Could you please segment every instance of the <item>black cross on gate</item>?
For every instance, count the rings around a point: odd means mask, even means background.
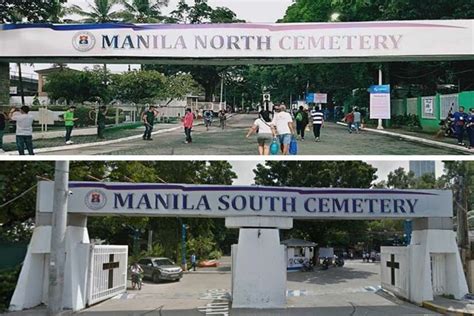
[[[395,269],[399,269],[400,268],[398,262],[395,262],[395,255],[393,254],[391,254],[390,261],[387,261],[386,266],[390,268],[391,270],[391,285],[395,286]]]
[[[103,270],[107,270],[109,271],[108,282],[108,289],[114,288],[113,287],[113,270],[119,268],[119,262],[113,262],[114,260],[114,254],[110,254],[109,257],[109,262],[103,264]]]

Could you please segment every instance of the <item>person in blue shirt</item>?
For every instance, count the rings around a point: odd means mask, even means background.
[[[470,112],[468,117],[467,119],[467,123],[466,128],[468,133],[469,139],[469,149],[474,149],[474,108],[470,108]]]
[[[196,266],[197,260],[195,259],[197,259],[195,254],[193,253],[191,256],[191,263],[193,271],[196,271]]]
[[[461,106],[458,111],[454,113],[454,123],[457,137],[458,141],[458,145],[464,146],[464,135],[466,127],[466,122],[468,115],[468,114],[464,112],[465,108]]]

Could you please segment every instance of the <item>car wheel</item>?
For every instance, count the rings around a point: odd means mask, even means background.
[[[153,274],[152,279],[154,283],[159,283],[160,280],[159,275],[160,274],[157,273]]]

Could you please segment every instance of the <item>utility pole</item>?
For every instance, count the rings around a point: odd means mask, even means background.
[[[67,205],[69,194],[68,182],[69,178],[69,161],[56,161],[55,166],[54,193],[52,221],[50,258],[49,271],[49,292],[48,309],[49,315],[57,315],[61,313],[63,308],[64,274],[66,257],[65,240],[67,222]]]
[[[469,247],[468,233],[467,210],[467,197],[465,185],[465,181],[464,176],[461,175],[457,177],[456,207],[457,211],[457,236],[458,246],[464,253]],[[463,252],[462,258],[464,259],[465,257]]]
[[[187,271],[187,267],[186,252],[186,233],[187,225],[183,223],[181,224],[182,232],[182,254],[182,267],[184,271]]]
[[[377,84],[382,85],[383,85],[383,75],[382,66],[380,66],[379,69],[378,73],[379,79],[379,83]],[[383,126],[382,119],[378,119],[378,124],[377,128],[378,130],[382,130],[384,129]]]

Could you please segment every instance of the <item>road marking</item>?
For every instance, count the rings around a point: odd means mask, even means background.
[[[202,300],[213,300],[204,306],[201,306],[197,308],[199,312],[203,313],[205,315],[216,315],[229,316],[230,310],[230,299],[231,297],[228,289],[213,289],[208,291],[199,297]]]

